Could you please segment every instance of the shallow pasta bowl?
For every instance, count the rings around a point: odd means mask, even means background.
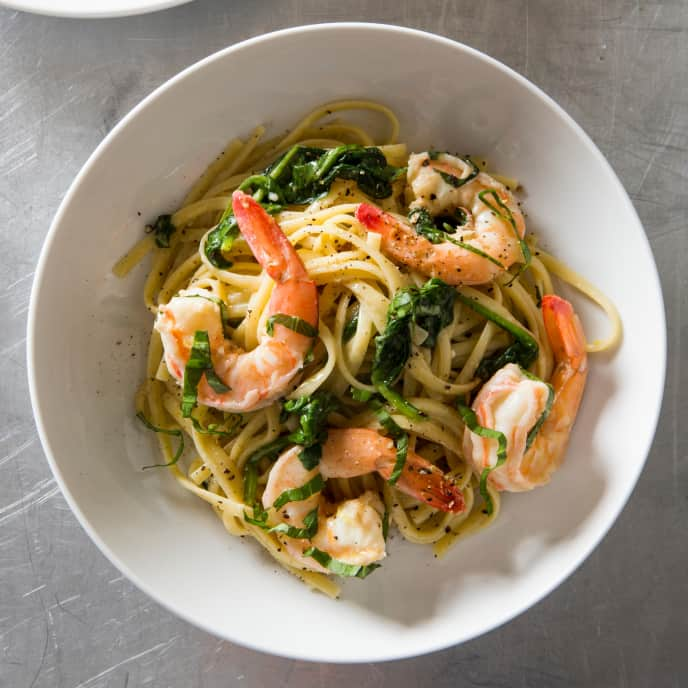
[[[665,326],[661,293],[649,245],[631,203],[607,162],[579,127],[545,95],[510,69],[466,46],[425,33],[379,25],[337,24],[295,28],[247,41],[202,60],[162,86],[126,116],[91,156],[66,196],[45,242],[32,294],[29,323],[30,388],[39,432],[54,474],[79,521],[108,558],[141,589],[183,618],[226,639],[271,653],[311,660],[347,662],[385,660],[421,654],[459,643],[504,623],[542,598],[577,567],[607,532],[628,498],[644,464],[658,417],[665,370]],[[245,135],[260,122],[278,133],[318,103],[349,97],[379,99],[399,113],[403,139],[416,151],[431,147],[483,154],[494,168],[522,179],[529,224],[545,246],[603,289],[618,306],[625,327],[622,345],[612,354],[592,358],[588,386],[564,465],[547,488],[505,497],[501,516],[492,527],[460,542],[443,560],[435,560],[430,550],[393,539],[385,566],[367,579],[347,581],[339,601],[314,593],[278,567],[253,543],[229,536],[206,506],[183,492],[164,471],[141,471],[142,466],[158,462],[155,441],[134,419],[133,394],[143,375],[146,343],[151,322],[140,298],[144,269],[121,281],[110,274],[113,263],[139,238],[143,221],[178,205],[187,189],[231,136]],[[582,297],[570,293],[591,339],[604,334],[606,322]]]

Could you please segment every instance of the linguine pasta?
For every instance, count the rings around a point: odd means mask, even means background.
[[[604,295],[560,261],[538,249],[531,235],[527,236],[531,259],[526,269],[511,268],[486,285],[455,287],[458,295],[432,349],[413,341],[412,352],[394,389],[422,414],[414,419],[388,405],[387,413],[408,438],[408,448],[442,469],[462,492],[466,507],[460,514],[439,511],[402,492],[374,473],[348,479],[334,478],[327,482],[327,496],[333,503],[352,498],[369,489],[381,494],[390,524],[409,542],[430,545],[440,557],[460,538],[489,525],[500,513],[500,494],[487,482],[481,495],[480,479],[462,453],[464,421],[455,402],[469,398],[482,383],[478,374],[481,362],[505,349],[513,340],[513,332],[499,323],[507,322],[537,342],[537,355],[529,370],[544,382],[551,378],[553,361],[539,304],[542,295],[554,293],[553,276],[571,284],[606,310],[612,325],[610,336],[587,347],[590,352],[614,348],[622,332],[616,309]],[[258,126],[245,140],[233,139],[190,190],[181,207],[149,233],[118,262],[113,271],[122,277],[150,253],[150,268],[142,296],[152,315],[184,288],[202,289],[221,304],[232,342],[246,351],[254,348],[268,323],[266,308],[275,283],[260,267],[241,235],[235,238],[220,267],[209,258],[207,241],[230,204],[233,191],[296,144],[327,149],[350,143],[379,147],[390,166],[405,167],[409,152],[398,140],[400,126],[394,113],[379,103],[349,100],[326,104],[309,113],[284,136],[266,140],[264,127]],[[354,180],[337,178],[326,193],[306,205],[283,207],[274,217],[296,250],[319,293],[319,326],[310,357],[286,398],[296,400],[326,390],[340,401],[340,408],[328,416],[328,427],[381,429],[379,412],[364,400],[378,391],[371,379],[376,337],[385,331],[391,299],[402,289],[422,286],[428,278],[400,266],[381,252],[381,235],[368,231],[354,215],[359,204],[372,202]],[[296,418],[283,412],[284,398],[260,409],[239,414],[226,413],[198,404],[192,418],[183,416],[180,405],[182,389],[166,367],[160,335],[152,329],[148,351],[146,379],[136,395],[136,412],[157,434],[162,460],[179,484],[209,504],[231,535],[251,535],[285,568],[321,592],[336,597],[339,587],[331,576],[304,569],[288,552],[278,534],[255,524],[246,494],[247,465],[255,466],[257,495],[263,491],[275,457],[260,458],[261,449],[293,431]],[[387,139],[375,142],[365,129],[340,118],[341,111],[365,110],[388,121]],[[392,181],[392,194],[373,201],[384,210],[405,215],[404,178]],[[486,318],[484,312],[495,314],[502,320]],[[517,182],[498,177],[509,186]]]

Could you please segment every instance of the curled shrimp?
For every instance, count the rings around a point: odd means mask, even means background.
[[[310,540],[296,539],[286,536],[282,538],[285,547],[301,566],[311,570],[328,572],[313,559],[304,555],[304,551],[312,545],[340,561],[356,565],[367,565],[383,559],[386,553],[382,528],[383,504],[375,492],[367,491],[360,496],[335,504],[329,503],[320,492],[300,501],[288,502],[277,511],[277,518],[293,527],[302,527],[306,516],[314,509],[318,509],[318,529]],[[283,492],[304,485],[319,473],[326,480],[330,478],[351,478],[374,472],[387,479],[392,475],[397,453],[391,440],[370,429],[354,428],[350,429],[330,429],[323,447],[319,466],[309,471],[304,468],[299,459],[300,447],[291,447],[280,456],[270,471],[262,500],[263,505],[266,509],[271,507]],[[458,513],[465,509],[463,494],[442,471],[418,455],[409,451],[404,467],[396,484],[398,489],[443,511]]]
[[[561,463],[582,397],[588,370],[585,337],[579,320],[569,302],[555,295],[547,295],[542,298],[542,310],[547,336],[554,354],[555,366],[550,383],[554,396],[550,411],[528,448],[528,436],[545,411],[550,391],[548,385],[527,375],[516,364],[508,364],[495,373],[480,390],[472,406],[480,425],[503,432],[507,441],[507,454],[505,462],[496,469],[498,440],[481,437],[466,428],[463,445],[464,453],[479,473],[486,469],[492,469],[487,479],[497,490],[518,491],[529,490],[549,482],[551,476]]]
[[[198,401],[202,404],[230,412],[249,411],[263,407],[286,393],[303,367],[304,358],[313,342],[312,338],[275,322],[272,336],[265,331],[260,333],[258,346],[250,351],[244,351],[225,337],[219,304],[202,289],[183,291],[159,308],[155,326],[161,335],[167,368],[179,382],[183,381],[185,367],[190,356],[195,332],[203,330],[208,333],[212,363],[219,378],[230,390],[222,393],[215,392],[203,376],[198,386]],[[303,263],[275,220],[251,197],[240,191],[235,191],[232,200],[234,213],[241,232],[259,264],[276,283],[267,306],[268,316],[280,314],[299,318],[315,328],[318,322],[318,297],[315,282],[310,279]]]
[[[409,221],[366,203],[360,204],[355,216],[369,230],[382,234],[382,251],[392,259],[426,276],[437,277],[452,285],[489,283],[499,274],[523,258],[520,240],[525,234],[525,222],[517,201],[506,187],[486,173],[480,172],[471,163],[447,154],[430,154],[425,152],[410,156],[407,175],[411,217],[419,211],[426,211],[442,227],[444,218],[451,219],[453,232],[445,233],[445,240],[435,244],[419,233]],[[461,225],[453,228],[460,216]]]

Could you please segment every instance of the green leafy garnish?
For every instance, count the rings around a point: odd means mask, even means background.
[[[244,520],[249,523],[262,529],[270,533],[280,533],[295,539],[312,539],[316,534],[318,527],[318,507],[316,507],[305,516],[303,522],[305,527],[299,528],[283,523],[270,527],[267,522],[268,516],[268,512],[261,507],[259,503],[253,506],[253,517],[249,517],[245,510],[244,513]]]
[[[155,242],[158,247],[163,248],[168,248],[170,245],[170,238],[176,229],[172,221],[172,216],[168,214],[164,214],[159,216],[152,225],[147,225],[145,229],[147,233],[153,233],[155,237]]]
[[[253,516],[249,517],[245,510],[243,513],[245,521],[250,524],[266,530],[270,529],[267,523],[268,513],[258,501],[253,506]]]
[[[266,331],[269,336],[273,336],[274,332],[274,325],[277,324],[284,326],[294,331],[299,334],[309,337],[316,337],[318,333],[318,329],[298,316],[294,316],[281,313],[278,313],[267,318]]]
[[[405,172],[405,168],[398,168],[388,165],[385,156],[379,148],[348,144],[330,150],[312,147],[296,146],[284,155],[290,156],[288,164],[283,166],[278,177],[284,200],[289,204],[302,204],[309,203],[326,194],[335,179],[342,179],[355,181],[358,187],[368,196],[375,199],[387,198],[393,193],[391,184]],[[267,176],[282,163],[283,158],[279,158],[267,171]]]
[[[542,382],[548,386],[548,396],[544,410],[536,422],[527,435],[526,446],[526,451],[530,448],[541,427],[549,415],[551,411],[555,396],[554,387],[550,384],[545,382],[525,369],[521,368],[521,371],[524,376],[533,381]]]
[[[304,527],[298,528],[285,523],[281,523],[269,529],[269,533],[280,533],[295,539],[312,539],[315,535],[318,529],[318,508],[317,506],[307,514],[303,520]]]
[[[256,502],[256,496],[258,473],[258,465],[261,460],[265,459],[274,460],[282,451],[286,447],[293,442],[288,435],[283,435],[257,449],[250,455],[246,461],[244,469],[244,500],[247,504],[254,505]]]
[[[468,158],[461,158],[471,169],[467,177],[460,177],[435,168],[434,171],[438,173],[446,183],[455,188],[458,188],[466,184],[475,178],[479,173],[479,168]]]
[[[185,445],[182,429],[174,429],[162,428],[151,423],[142,412],[138,412],[136,416],[144,425],[145,427],[154,432],[174,436],[179,438],[179,443],[176,451],[170,462],[163,464],[156,464],[144,466],[143,470],[155,467],[168,467],[176,464],[183,453]]]
[[[395,462],[392,473],[387,481],[391,485],[395,485],[401,475],[406,462],[408,450],[408,443],[409,441],[408,434],[404,432],[395,440],[396,456]]]
[[[237,416],[235,421],[231,428],[224,430],[220,424],[212,423],[208,424],[205,428],[192,414],[189,417],[193,425],[195,431],[201,434],[221,436],[222,437],[231,437],[235,432],[237,427],[241,422],[241,416]]]
[[[394,441],[396,452],[396,458],[393,470],[388,480],[389,485],[395,485],[403,471],[406,462],[408,450],[408,434],[393,419],[386,408],[381,397],[372,394],[366,390],[362,390],[352,387],[349,392],[354,400],[367,403],[368,406],[375,411],[376,417],[381,426]]]
[[[334,574],[346,577],[355,577],[363,579],[380,566],[379,564],[360,565],[348,564],[335,559],[325,552],[314,547],[311,547],[304,551],[304,555],[311,557],[317,561],[322,566]]]
[[[480,479],[480,493],[484,501],[488,515],[492,515],[494,507],[492,500],[487,489],[487,480],[491,471],[499,467],[506,461],[507,455],[507,438],[503,433],[494,429],[484,427],[479,424],[475,413],[471,408],[458,402],[457,408],[465,424],[474,434],[487,439],[495,440],[498,442],[497,461],[493,467],[484,469],[481,474]]]
[[[281,493],[274,502],[272,507],[277,510],[281,508],[286,504],[290,502],[303,501],[320,492],[324,488],[325,484],[321,475],[317,474],[316,476],[301,486],[287,490]]]
[[[233,214],[222,219],[215,228],[207,236],[204,247],[205,253],[210,262],[216,267],[222,269],[230,268],[234,263],[224,258],[223,251],[227,252],[231,250],[234,242],[240,235],[239,226]]]
[[[401,413],[414,420],[422,419],[422,413],[391,388],[401,375],[411,353],[411,326],[415,325],[427,333],[421,346],[434,347],[440,330],[448,325],[453,319],[453,303],[456,296],[456,290],[439,279],[433,277],[420,288],[410,287],[398,291],[394,296],[388,309],[385,331],[375,338],[375,351],[372,368],[371,381],[381,395]]]
[[[425,238],[433,244],[448,242],[483,258],[504,269],[504,265],[492,256],[473,245],[458,239],[453,236],[460,227],[465,224],[466,218],[465,212],[460,208],[455,211],[455,217],[441,217],[434,221],[426,209],[413,209],[409,214],[409,220],[417,233]],[[455,226],[450,222],[456,222]]]
[[[352,339],[356,332],[358,325],[360,311],[360,307],[357,303],[352,310],[352,314],[345,324],[342,333],[342,341],[345,343]]]
[[[239,189],[252,195],[270,215],[279,212],[285,204],[302,205],[326,195],[335,179],[353,180],[366,195],[376,199],[389,197],[392,193],[392,183],[405,173],[405,169],[389,166],[380,148],[350,144],[328,150],[320,148],[296,145],[289,149],[265,170],[249,177],[241,183]],[[208,234],[205,244],[205,252],[208,259],[216,268],[228,268],[233,264],[222,255],[230,250],[234,241],[239,235],[239,229],[230,202],[217,226]]]
[[[222,394],[231,390],[220,379],[214,370],[210,354],[208,331],[197,330],[194,335],[191,352],[184,371],[182,401],[182,417],[190,417],[193,410],[197,403],[198,385],[204,373],[208,383],[217,394]]]
[[[523,256],[523,265],[513,279],[530,265],[532,258],[530,250],[527,244],[519,233],[512,212],[504,202],[499,197],[497,193],[494,189],[489,189],[479,192],[478,197],[493,213],[510,224],[517,240]],[[496,206],[486,199],[488,195],[492,197],[496,204]]]
[[[524,369],[530,366],[537,358],[539,351],[539,347],[534,337],[525,329],[501,316],[475,300],[457,291],[456,298],[473,310],[487,319],[493,322],[513,336],[516,341],[499,354],[485,359],[481,363],[476,372],[477,376],[483,379],[489,378],[498,370],[508,363],[512,362],[517,363]]]
[[[220,221],[208,235],[206,239],[204,249],[206,256],[212,265],[221,269],[227,269],[233,266],[232,261],[226,259],[223,254],[231,251],[234,241],[240,236],[240,232],[238,224],[232,210],[232,206],[230,201]],[[265,211],[272,215],[276,214],[282,210],[283,206],[273,203],[260,203]]]
[[[256,500],[258,465],[262,459],[274,460],[289,444],[303,445],[299,457],[303,467],[310,471],[318,465],[322,452],[321,444],[327,439],[327,419],[330,413],[339,408],[339,402],[335,396],[326,391],[319,391],[311,396],[304,396],[284,403],[284,414],[299,414],[299,425],[293,432],[281,436],[257,449],[247,459],[244,470],[244,499],[247,504],[254,504]]]
[[[390,515],[386,505],[385,506],[385,510],[382,519],[382,530],[383,540],[387,540],[389,529],[389,523]]]
[[[284,405],[284,412],[291,414],[298,414],[299,420],[299,425],[296,430],[288,435],[291,441],[304,447],[299,455],[302,465],[308,470],[315,468],[319,462],[322,452],[321,445],[327,438],[327,419],[330,413],[337,410],[340,405],[336,397],[327,391],[319,391],[311,396],[303,396],[295,400],[289,400]]]
[[[201,298],[216,304],[219,308],[220,312],[220,317],[224,336],[226,337],[230,334],[231,328],[229,314],[226,303],[221,299],[210,294],[201,294],[198,293],[194,294],[188,294],[184,295],[184,298]]]

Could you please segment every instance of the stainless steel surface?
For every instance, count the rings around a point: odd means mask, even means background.
[[[507,1],[315,0],[200,0],[174,10],[125,19],[80,21],[43,18],[0,9],[0,315],[0,409],[0,687],[5,688],[91,688],[151,686],[395,686],[401,688],[416,686],[682,686],[688,683],[688,596],[686,520],[688,516],[688,374],[682,364],[688,357],[688,231],[688,5],[681,0],[660,3],[530,0]],[[238,40],[277,28],[327,20],[383,21],[421,28],[451,37],[488,53],[523,73],[556,99],[590,134],[615,167],[641,216],[658,262],[668,311],[669,364],[664,407],[650,459],[628,506],[601,546],[569,580],[537,606],[504,627],[464,645],[426,657],[387,664],[351,666],[317,665],[273,658],[220,641],[172,616],[127,582],[100,554],[71,514],[53,480],[36,435],[26,386],[25,331],[29,291],[41,243],[62,196],[93,148],[133,105],[181,68]],[[272,623],[290,623],[271,610],[257,610]],[[610,256],[610,269],[624,268]]]

